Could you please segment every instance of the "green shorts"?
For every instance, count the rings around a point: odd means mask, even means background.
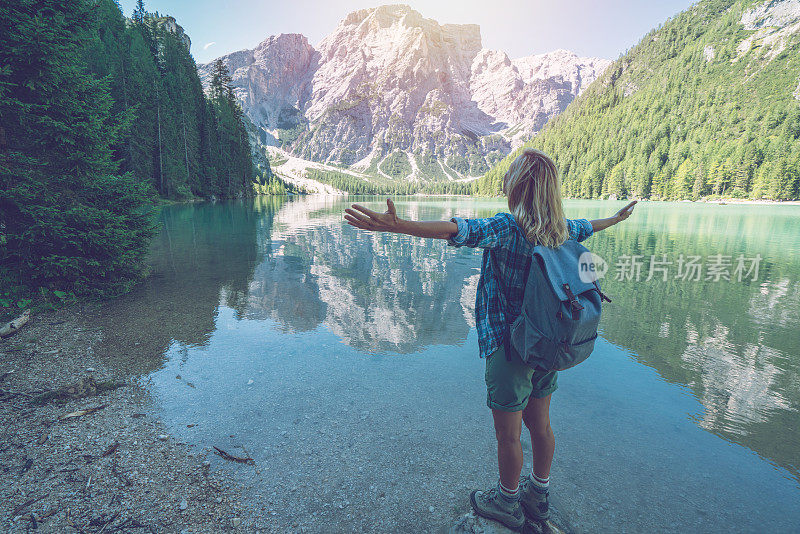
[[[527,404],[529,398],[543,398],[553,393],[557,388],[557,371],[545,371],[531,368],[515,355],[509,362],[502,346],[486,358],[486,371],[485,378],[487,389],[487,404],[489,408],[511,412],[523,410]]]

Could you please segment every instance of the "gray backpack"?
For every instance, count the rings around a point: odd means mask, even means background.
[[[564,370],[583,362],[591,353],[594,347],[600,318],[602,301],[612,302],[601,290],[597,281],[584,281],[595,277],[581,276],[580,269],[593,270],[588,249],[574,240],[570,239],[556,249],[535,245],[525,288],[521,313],[507,328],[505,339],[505,353],[509,359],[515,354],[531,367],[547,370]],[[499,269],[493,264],[497,279],[504,294],[508,295],[499,274]]]

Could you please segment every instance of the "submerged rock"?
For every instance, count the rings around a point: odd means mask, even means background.
[[[477,516],[472,510],[457,519],[447,532],[450,534],[518,534],[518,532],[510,529],[498,522]],[[562,530],[557,527],[550,522],[540,523],[538,522],[526,521],[522,531],[523,534],[564,534]]]

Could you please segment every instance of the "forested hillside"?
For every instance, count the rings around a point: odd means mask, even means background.
[[[204,94],[189,47],[189,39],[173,18],[146,12],[141,0],[131,19],[126,19],[113,0],[23,0],[0,3],[0,232],[0,306],[5,306],[19,294],[31,294],[57,300],[83,293],[107,294],[126,289],[142,273],[143,259],[153,232],[152,208],[157,198],[230,197],[252,194],[253,164],[240,109],[233,96],[227,71],[217,73],[208,95]]]
[[[611,196],[663,199],[695,199],[710,196],[781,200],[798,198],[800,178],[800,39],[800,3],[794,0],[761,1],[707,0],[701,2],[646,35],[639,44],[613,64],[600,79],[526,144],[551,153],[564,174],[565,195],[592,198]],[[502,177],[516,151],[486,174],[474,187],[477,194],[494,194],[500,191]]]
[[[112,115],[121,118],[129,116],[130,125],[114,145],[115,156],[121,163],[121,171],[131,171],[142,181],[150,181],[160,195],[170,198],[205,197],[209,196],[230,197],[250,192],[252,169],[250,150],[239,107],[234,99],[227,70],[216,70],[208,96],[204,95],[194,60],[190,54],[188,37],[172,17],[146,12],[142,0],[129,20],[124,17],[114,0],[97,0],[95,7],[96,21],[89,30],[91,37],[86,52],[88,69],[98,77],[107,77],[113,102]]]

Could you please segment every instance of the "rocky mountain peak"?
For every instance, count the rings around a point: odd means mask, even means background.
[[[360,32],[378,31],[396,26],[410,30],[427,34],[434,38],[438,35],[457,36],[461,37],[463,41],[473,46],[477,43],[477,49],[480,49],[480,27],[476,24],[447,24],[441,25],[435,20],[425,18],[422,14],[405,4],[392,4],[355,11],[346,16],[340,23],[339,28],[349,28],[349,31],[353,31],[353,27],[358,28]]]
[[[176,35],[181,42],[187,49],[191,49],[191,41],[189,37],[185,32],[183,27],[179,25],[174,17],[170,16],[161,16],[154,19],[156,25]]]
[[[351,12],[315,48],[300,34],[285,34],[268,38],[254,49],[237,52],[221,58],[229,67],[244,110],[272,144],[279,145],[296,156],[318,162],[351,165],[358,170],[387,179],[451,180],[480,175],[563,108],[603,71],[610,62],[595,58],[581,58],[566,49],[512,60],[503,52],[483,49],[478,24],[439,24],[406,5],[388,5]]]
[[[390,25],[394,22],[406,19],[408,25],[413,26],[424,19],[421,14],[409,6],[404,4],[392,4],[369,8],[362,9],[350,13],[342,20],[341,25],[359,25],[366,21],[374,21],[379,24]]]
[[[324,58],[331,59],[354,48],[364,48],[374,56],[390,56],[408,51],[426,54],[432,49],[442,48],[452,53],[463,55],[475,55],[481,48],[480,26],[473,24],[458,25],[450,24],[440,25],[437,21],[425,18],[418,12],[406,5],[398,4],[365,9],[354,12],[345,17],[333,32],[321,41],[318,47]]]

